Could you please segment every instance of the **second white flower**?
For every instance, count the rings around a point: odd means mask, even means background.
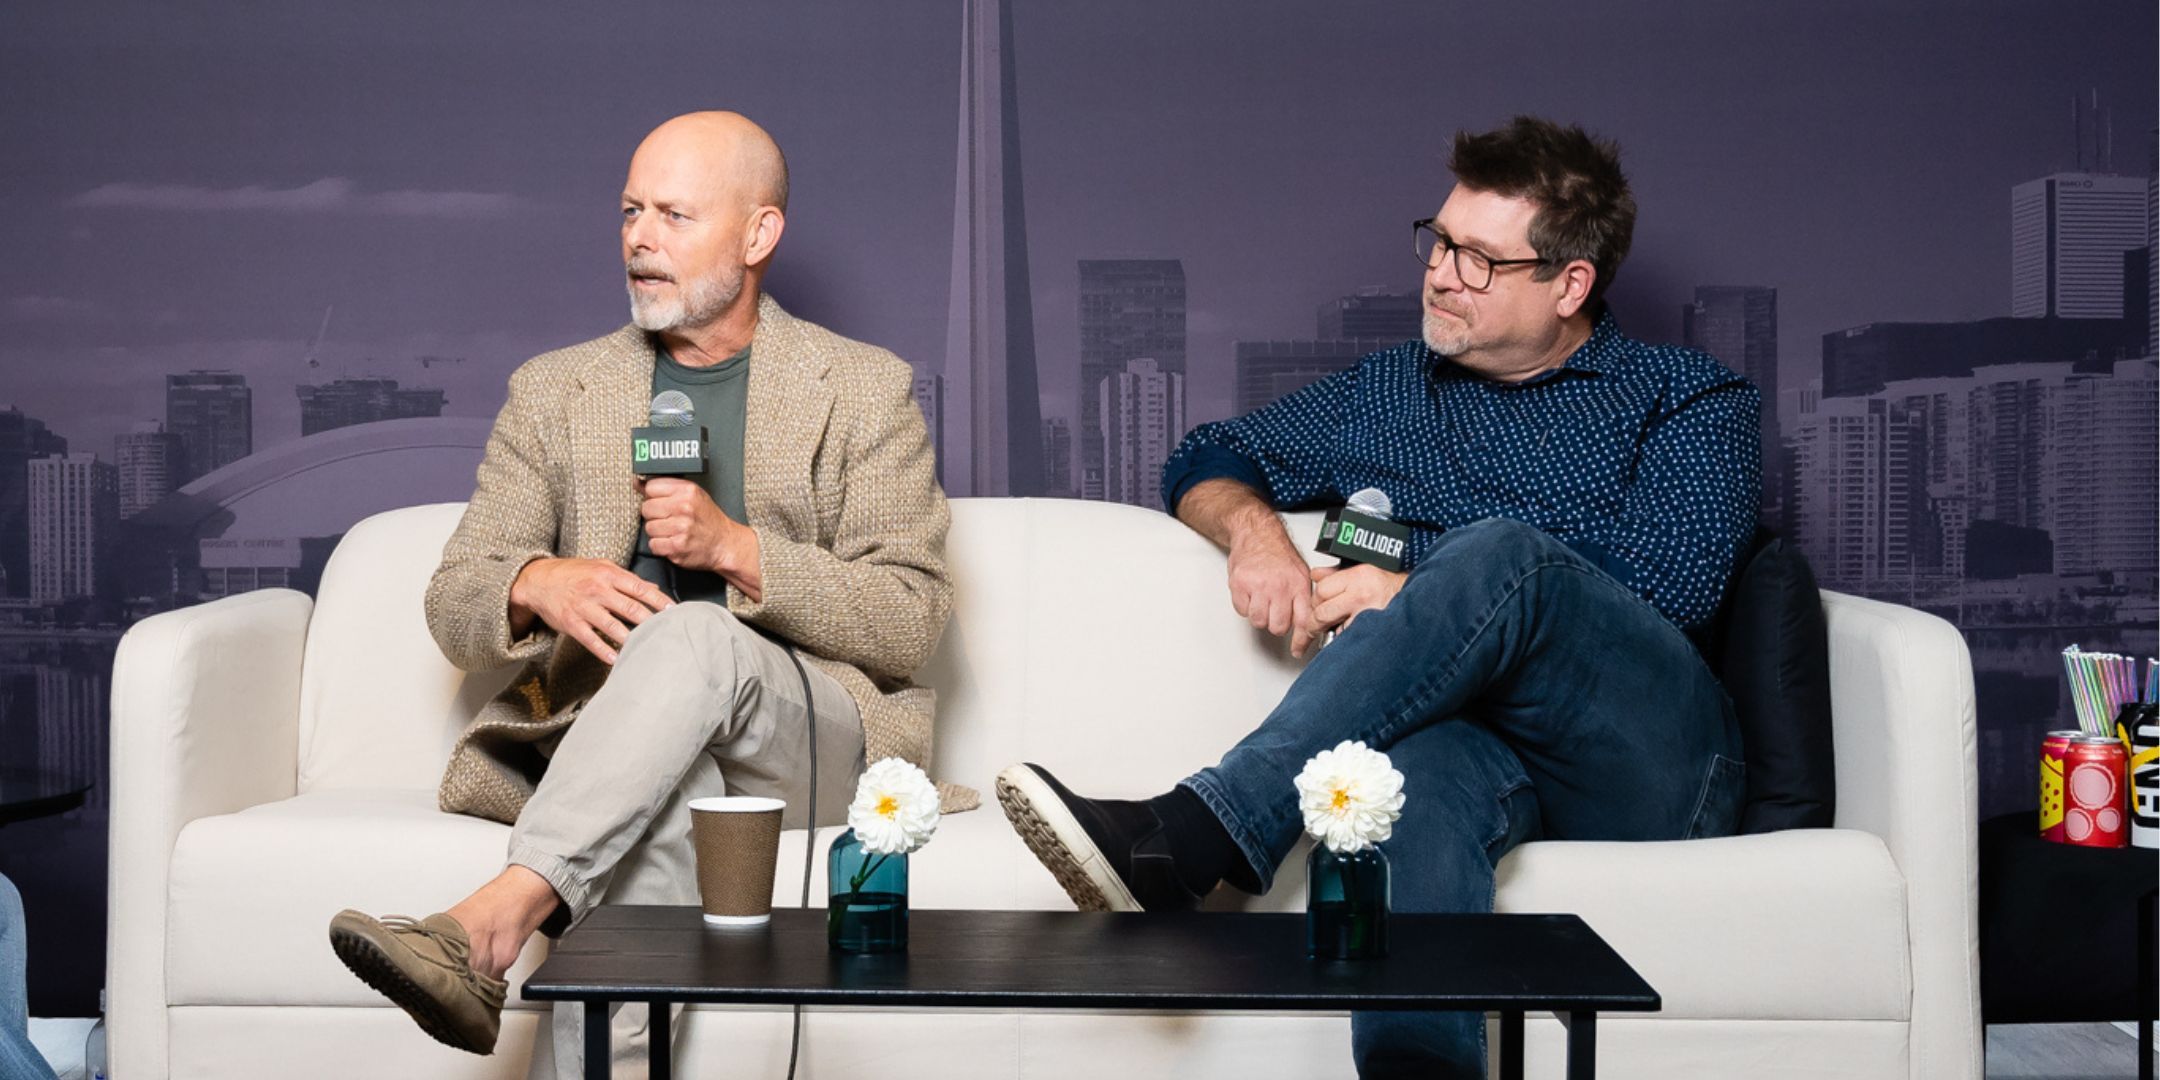
[[[1353,853],[1388,839],[1404,804],[1403,775],[1393,768],[1387,754],[1369,748],[1362,742],[1344,741],[1334,748],[1320,752],[1307,762],[1295,780],[1306,831],[1331,850],[1341,854]]]

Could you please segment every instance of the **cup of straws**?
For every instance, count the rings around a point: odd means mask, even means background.
[[[2119,654],[2086,652],[2074,644],[2062,652],[2078,729],[2048,732],[2041,753],[2040,827],[2044,838],[2082,847],[2160,846],[2160,703],[2160,660],[2147,659],[2143,680],[2138,679],[2137,659]]]

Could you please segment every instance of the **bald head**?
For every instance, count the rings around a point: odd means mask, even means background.
[[[653,130],[638,147],[632,159],[633,174],[644,164],[738,202],[744,209],[768,205],[786,211],[788,192],[787,166],[779,147],[763,128],[737,112],[705,111],[676,116]]]
[[[648,134],[632,157],[622,197],[622,248],[634,324],[658,333],[741,335],[754,319],[758,286],[783,232],[787,197],[786,165],[778,147],[766,132],[743,116],[728,112],[702,112],[673,118]],[[671,346],[688,349],[696,343],[687,338]]]

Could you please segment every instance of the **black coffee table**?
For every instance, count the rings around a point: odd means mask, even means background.
[[[922,910],[911,913],[909,950],[904,954],[849,956],[828,953],[823,909],[778,909],[763,930],[708,930],[695,907],[603,906],[563,938],[521,989],[527,1000],[584,1002],[585,1076],[604,1079],[609,1071],[607,1005],[618,1001],[652,1003],[650,1076],[666,1079],[671,1069],[668,1003],[1043,1009],[1236,1010],[1471,1010],[1501,1014],[1501,1075],[1520,1080],[1525,1011],[1552,1011],[1568,1026],[1567,1078],[1586,1080],[1594,1075],[1596,1013],[1603,1011],[1657,1011],[1661,997],[1583,921],[1574,915],[1394,915],[1390,955],[1382,961],[1317,963],[1304,957],[1304,915],[1221,913],[1110,915],[1069,912]]]

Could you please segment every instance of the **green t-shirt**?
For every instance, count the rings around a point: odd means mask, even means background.
[[[696,423],[705,429],[707,442],[707,469],[697,480],[720,509],[736,522],[745,522],[742,464],[750,351],[748,347],[722,363],[708,367],[689,367],[678,362],[663,348],[657,348],[651,391],[655,395],[668,390],[681,391],[691,399]],[[715,573],[674,568],[673,590],[677,600],[707,600],[726,603],[726,581]],[[649,554],[641,532],[641,542],[632,561],[632,572],[667,589],[669,564],[663,559]]]

